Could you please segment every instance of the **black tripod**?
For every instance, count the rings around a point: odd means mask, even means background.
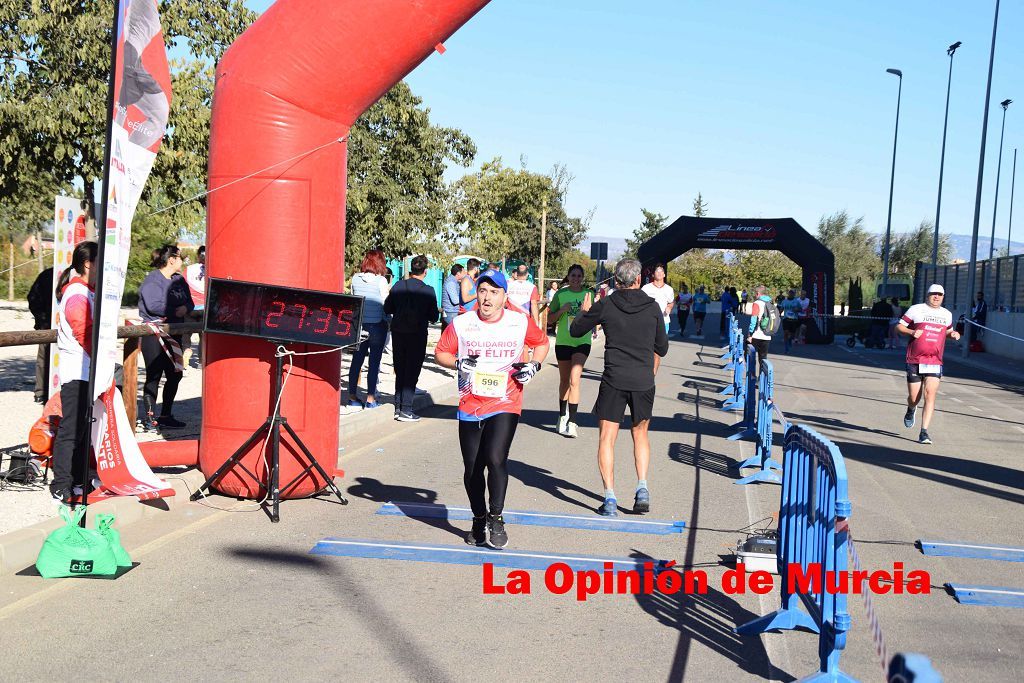
[[[279,482],[280,468],[280,428],[284,428],[305,457],[308,462],[299,474],[282,489],[286,492],[301,479],[316,470],[326,483],[326,487],[337,497],[342,505],[347,505],[348,501],[343,495],[333,480],[314,457],[300,438],[288,423],[287,418],[280,414],[280,404],[282,388],[283,354],[276,353],[276,369],[272,381],[272,394],[277,408],[267,417],[265,422],[209,477],[199,489],[190,496],[190,500],[195,501],[225,473],[236,465],[263,490],[268,494],[265,502],[271,522],[279,522],[280,518],[279,511],[281,487]],[[243,455],[261,438],[265,430],[270,434],[270,449],[268,457],[269,480],[266,484],[250,470],[240,462]]]

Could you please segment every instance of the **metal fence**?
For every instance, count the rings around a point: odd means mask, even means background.
[[[1024,254],[978,261],[976,265],[976,291],[984,291],[990,311],[1024,312]],[[930,284],[937,283],[943,286],[946,293],[944,307],[956,313],[968,311],[973,304],[975,292],[968,292],[970,269],[969,263],[944,265],[934,268],[929,264],[918,262],[915,272],[914,285],[914,303],[923,302],[925,292]]]

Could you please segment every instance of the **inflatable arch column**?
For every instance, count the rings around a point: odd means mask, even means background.
[[[219,189],[208,196],[208,273],[211,277],[340,292],[344,281],[346,146],[340,141],[357,117],[475,14],[488,0],[362,0],[317,2],[278,0],[234,43],[217,66],[209,155],[209,188]],[[261,340],[212,334],[204,341],[203,420],[198,460],[203,473],[209,477],[271,413],[270,374],[274,367],[274,345]],[[328,472],[335,468],[338,449],[340,353],[298,357],[282,399],[282,413]],[[218,489],[233,496],[258,497],[262,492],[250,479],[231,470],[215,484]],[[282,432],[281,482],[288,482],[300,472],[290,438]],[[324,487],[310,475],[282,497],[306,496]],[[259,441],[242,462],[263,477]]]

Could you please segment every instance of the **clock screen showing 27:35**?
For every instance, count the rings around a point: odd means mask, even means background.
[[[281,340],[311,343],[329,346],[346,346],[356,342],[359,336],[362,302],[362,298],[342,294],[222,280],[211,280],[209,285],[206,326],[209,331],[260,337],[270,340]]]

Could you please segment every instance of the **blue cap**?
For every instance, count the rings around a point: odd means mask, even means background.
[[[507,281],[505,275],[499,271],[494,269],[488,269],[480,274],[477,279],[477,284],[485,280],[507,292]]]

